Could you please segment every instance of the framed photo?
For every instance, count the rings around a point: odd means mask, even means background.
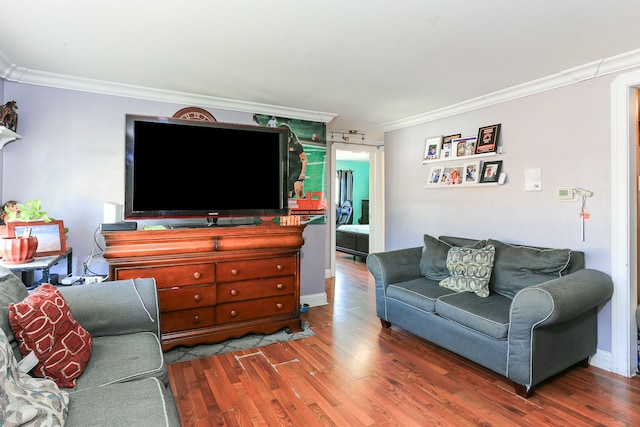
[[[447,159],[452,157],[452,143],[450,142],[443,143],[442,146],[440,153],[440,158],[443,159]]]
[[[441,184],[449,184],[450,176],[450,172],[451,168],[447,166],[445,166],[442,171],[439,182]]]
[[[427,185],[438,185],[442,176],[444,170],[444,166],[433,166],[430,171],[429,176],[427,183]]]
[[[7,224],[8,237],[22,236],[27,228],[31,228],[31,236],[37,237],[38,241],[38,247],[36,252],[36,256],[40,257],[44,256],[61,255],[65,254],[67,250],[66,241],[64,234],[64,226],[62,220],[53,220],[49,222],[39,221],[24,222],[16,221],[9,221]]]
[[[478,161],[473,162],[465,163],[463,170],[463,178],[462,182],[465,184],[469,184],[478,183],[480,174],[480,162]]]
[[[480,127],[477,138],[477,144],[475,153],[478,154],[496,152],[498,144],[498,140],[501,128],[501,124],[491,125],[493,126]]]
[[[461,137],[460,133],[456,134],[445,136],[443,138],[440,156],[441,159],[450,158],[453,156],[452,149],[452,142],[453,140]]]
[[[475,151],[477,138],[475,136],[473,137],[457,138],[452,140],[452,147],[453,157],[459,158],[475,154]]]
[[[502,160],[499,161],[483,162],[482,172],[480,176],[479,182],[482,183],[498,182],[502,166]]]
[[[462,183],[463,181],[463,167],[461,166],[451,166],[449,176],[449,180],[448,184],[451,185],[458,185]]]
[[[432,137],[427,137],[425,143],[425,147],[424,160],[429,160],[438,159],[442,142],[442,136],[434,136]]]

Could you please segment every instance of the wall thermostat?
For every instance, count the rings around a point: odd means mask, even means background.
[[[560,201],[575,201],[577,200],[577,196],[572,187],[558,187],[556,193],[556,199]]]

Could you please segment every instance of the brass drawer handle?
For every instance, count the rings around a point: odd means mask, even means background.
[[[230,293],[232,296],[236,296],[240,293],[235,289],[232,289],[231,291],[230,289]]]
[[[280,283],[279,282],[276,286],[277,289],[280,290],[284,289],[284,284]]]
[[[230,316],[233,317],[237,317],[238,314],[236,310],[231,310],[230,312]]]
[[[194,295],[194,301],[196,302],[200,302],[201,300],[201,296],[199,294],[195,294],[197,295]]]
[[[193,317],[194,323],[199,323],[200,321],[200,316],[196,315]]]
[[[230,271],[233,276],[234,276],[238,275],[239,271],[238,270],[234,268],[235,269],[231,269],[231,271]]]
[[[196,271],[196,272],[193,273],[193,276],[195,279],[199,279],[201,277],[201,273]]]
[[[277,303],[276,306],[277,309],[280,310],[283,308],[283,304],[281,303]]]
[[[281,264],[278,264],[276,267],[276,268],[278,271],[282,271],[284,268],[285,267]]]

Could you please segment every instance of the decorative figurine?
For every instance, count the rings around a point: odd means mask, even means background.
[[[7,102],[6,104],[0,106],[0,124],[17,133],[18,115],[16,111],[14,111],[19,109],[15,100]]]

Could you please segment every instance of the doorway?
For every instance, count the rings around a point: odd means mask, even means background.
[[[611,372],[631,378],[637,373],[637,328],[635,313],[638,301],[638,207],[636,150],[637,145],[638,91],[640,87],[640,71],[633,71],[616,77],[611,86],[611,209],[612,215],[611,238],[611,275],[614,285],[614,292],[611,302]]]
[[[337,191],[335,179],[337,167],[336,163],[339,152],[349,153],[367,157],[369,166],[368,170],[369,178],[369,252],[382,251],[384,247],[383,204],[384,195],[383,186],[383,147],[367,145],[332,143],[329,172],[331,189],[328,206],[329,213],[328,217],[330,234],[329,255],[329,270],[325,276],[330,277],[335,277],[336,253],[336,228],[337,214],[336,197]]]

